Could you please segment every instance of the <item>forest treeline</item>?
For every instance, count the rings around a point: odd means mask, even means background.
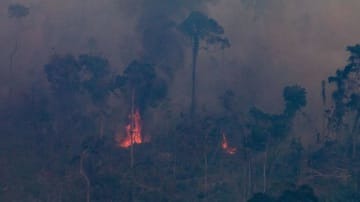
[[[191,85],[186,84],[191,91],[188,110],[179,111],[172,108],[169,92],[173,77],[176,77],[177,69],[141,57],[136,58],[125,67],[123,72],[115,72],[106,57],[90,53],[75,55],[54,54],[43,67],[46,84],[34,82],[29,91],[19,95],[9,91],[9,96],[12,102],[2,107],[0,115],[2,140],[0,144],[0,201],[100,201],[211,201],[294,202],[338,201],[355,202],[360,201],[359,121],[360,117],[360,44],[347,47],[349,57],[346,66],[338,70],[323,81],[319,81],[322,98],[322,125],[314,129],[309,142],[296,132],[297,120],[305,120],[309,128],[315,125],[305,110],[308,100],[307,90],[298,84],[284,86],[282,94],[284,109],[276,114],[267,112],[258,107],[244,108],[234,90],[237,86],[231,86],[217,98],[218,105],[221,110],[201,109],[197,103],[197,68],[198,52],[213,49],[221,51],[231,45],[222,26],[215,20],[200,12],[192,12],[185,20],[166,27],[191,46]],[[135,108],[141,116],[142,141],[127,148],[119,147],[119,141],[126,137],[125,126],[131,122],[129,128],[135,127],[132,120]],[[21,5],[9,6],[9,17],[22,18],[29,14],[29,10]],[[14,74],[12,63],[16,58],[17,43],[10,55],[9,74]]]

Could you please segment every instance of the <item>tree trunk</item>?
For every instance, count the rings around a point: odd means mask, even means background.
[[[12,83],[14,78],[13,77],[13,65],[14,57],[16,54],[18,50],[18,39],[16,39],[15,46],[13,50],[12,50],[10,54],[9,71],[9,77],[11,81],[10,81],[11,83],[9,85],[9,96],[11,99],[13,92],[13,83]]]
[[[243,174],[241,187],[243,188],[243,201],[246,201],[248,197],[247,192],[246,184],[247,176],[247,165],[243,166]]]
[[[268,146],[267,144],[265,150],[264,154],[263,169],[263,193],[266,193],[267,187],[267,166],[268,150]]]
[[[354,124],[352,130],[352,157],[354,158],[356,157],[357,149],[357,134],[358,124],[360,117],[360,111],[357,111],[356,118],[355,116]]]
[[[135,89],[132,90],[131,105],[130,126],[131,139],[130,154],[130,165],[132,170],[134,166],[134,146],[133,148],[134,142],[134,132],[135,124],[134,120],[135,112],[135,102],[134,104],[135,96]]]
[[[84,150],[81,155],[80,160],[80,175],[84,178],[86,185],[86,202],[90,202],[90,195],[91,185],[90,180],[86,173],[84,169],[84,161],[87,155],[87,152]]]
[[[192,86],[191,103],[191,109],[190,114],[191,112],[191,117],[194,118],[196,111],[196,67],[197,59],[199,48],[199,38],[198,36],[194,36],[193,38],[193,42],[192,59]]]
[[[204,150],[204,155],[203,153],[204,157],[204,201],[207,201],[207,197],[208,183],[208,166],[207,149],[207,135],[205,135]]]
[[[134,120],[135,112],[135,89],[132,90],[131,105],[131,115],[130,120],[131,118],[130,127],[131,139],[130,154],[130,158],[131,176],[131,201],[134,201],[135,199],[135,179],[134,160],[134,132],[135,124]]]
[[[104,117],[103,113],[101,113],[100,118],[100,126],[99,131],[100,129],[99,134],[101,140],[104,136]]]
[[[252,194],[252,168],[251,163],[251,159],[249,156],[248,165],[248,196],[249,198]]]

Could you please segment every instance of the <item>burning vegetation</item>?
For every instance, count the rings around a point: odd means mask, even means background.
[[[139,144],[143,143],[142,128],[141,122],[141,118],[139,110],[137,109],[129,115],[130,123],[126,125],[125,129],[126,133],[125,139],[120,136],[122,135],[118,135],[116,140],[117,140],[119,146],[123,148],[128,148],[135,144]]]
[[[145,57],[131,61],[120,74],[111,71],[110,64],[106,58],[85,54],[79,56],[65,55],[54,55],[44,67],[45,73],[49,86],[41,86],[25,95],[26,100],[7,114],[8,124],[18,126],[13,128],[0,127],[16,146],[20,140],[34,141],[21,148],[28,151],[36,161],[28,163],[28,156],[19,159],[30,167],[5,163],[0,168],[1,177],[7,178],[0,182],[0,201],[131,201],[237,201],[296,202],[301,201],[318,202],[317,194],[326,201],[357,201],[360,197],[360,160],[359,156],[360,108],[359,78],[360,72],[360,45],[349,47],[350,56],[348,65],[329,78],[329,83],[334,84],[332,105],[327,107],[325,83],[322,89],[324,114],[322,130],[313,129],[317,140],[304,147],[302,137],[296,135],[297,119],[312,122],[305,110],[307,103],[307,90],[299,85],[285,86],[282,94],[284,106],[282,111],[270,113],[257,107],[247,108],[237,102],[238,95],[229,89],[222,98],[217,110],[197,110],[197,59],[200,50],[207,50],[210,45],[220,46],[220,50],[230,47],[230,42],[224,35],[224,29],[213,19],[200,12],[193,12],[182,22],[166,22],[165,36],[182,41],[176,32],[184,33],[192,43],[191,78],[190,88],[189,103],[185,103],[187,109],[175,109],[168,91],[177,72],[167,66],[164,51],[157,58],[158,65],[148,62],[149,58]],[[21,183],[10,186],[11,177],[7,177],[7,172],[28,173]],[[16,6],[9,8],[12,17],[25,17],[28,13],[27,9]],[[144,124],[152,137],[152,141],[145,145]],[[326,194],[323,187],[333,190],[338,189],[340,194]],[[30,190],[15,200],[10,196],[17,196],[19,190]],[[15,149],[2,144],[2,151],[11,151]],[[114,136],[114,128],[122,127],[122,132]],[[0,155],[4,162],[10,162],[8,155]],[[123,127],[118,124],[122,118],[127,120]],[[235,135],[228,136],[224,131],[230,131]],[[330,138],[330,132],[338,134]],[[130,153],[130,162],[125,161]],[[25,133],[27,138],[17,135]],[[11,57],[16,57],[15,50]]]
[[[222,139],[221,146],[223,150],[227,153],[232,155],[236,153],[237,149],[238,148],[232,147],[230,147],[225,133],[223,131],[222,135]]]

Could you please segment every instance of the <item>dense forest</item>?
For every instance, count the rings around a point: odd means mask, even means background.
[[[113,66],[107,57],[96,50],[95,39],[90,40],[88,50],[81,53],[59,53],[55,51],[40,68],[44,83],[35,79],[25,91],[17,92],[15,83],[10,83],[0,110],[0,201],[53,202],[69,201],[104,202],[147,201],[152,202],[179,201],[301,202],[360,202],[360,44],[345,44],[347,56],[344,60],[345,65],[318,82],[321,107],[317,112],[321,120],[319,125],[306,109],[311,98],[307,89],[297,81],[283,86],[282,91],[274,94],[281,96],[280,111],[273,112],[256,105],[245,107],[235,85],[229,85],[217,96],[215,107],[207,107],[199,99],[204,88],[199,88],[199,80],[203,75],[199,73],[199,59],[207,54],[224,55],[233,44],[224,27],[213,17],[202,11],[190,11],[180,20],[163,19],[144,29],[143,41],[144,51],[119,70]],[[188,91],[189,102],[178,108],[173,106],[174,79],[183,75],[181,69],[188,69],[186,76],[188,82],[182,84]],[[8,62],[1,66],[10,78],[15,78],[16,70],[14,66],[21,48],[21,35],[17,35],[12,49],[1,49],[8,52]],[[8,18],[21,25],[21,20],[32,14],[32,10],[21,4],[10,4],[7,8]],[[209,87],[206,93],[210,93],[214,90]]]

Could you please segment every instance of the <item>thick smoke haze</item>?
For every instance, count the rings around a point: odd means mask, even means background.
[[[114,71],[120,71],[134,58],[142,58],[155,63],[168,63],[178,70],[175,75],[171,93],[175,104],[188,103],[190,94],[188,84],[190,80],[190,48],[176,31],[175,24],[181,22],[191,10],[201,10],[206,12],[224,26],[226,34],[231,42],[231,47],[223,51],[200,51],[199,64],[199,105],[206,103],[210,108],[216,104],[218,95],[227,89],[232,89],[246,106],[255,104],[273,112],[281,110],[281,102],[282,89],[286,84],[297,83],[307,88],[309,95],[310,111],[320,107],[320,92],[321,80],[325,79],[338,68],[344,65],[346,57],[345,46],[357,43],[360,32],[358,24],[360,3],[355,0],[319,0],[315,1],[277,0],[259,0],[185,1],[175,0],[171,1],[159,0],[154,1],[138,0],[108,0],[102,1],[88,0],[84,1],[76,0],[53,1],[45,0],[16,1],[4,0],[0,2],[0,24],[1,28],[0,39],[1,82],[0,97],[6,97],[10,85],[14,85],[17,93],[27,89],[34,81],[44,81],[43,66],[53,53],[96,53],[108,58]],[[7,8],[10,3],[20,3],[30,8],[30,14],[22,19],[9,18]],[[15,57],[14,68],[16,73],[13,78],[8,75],[9,56],[15,45],[16,39],[19,39],[19,49]]]
[[[357,201],[360,197],[360,103],[359,82],[360,40],[360,0],[0,0],[0,166],[0,201],[236,201]]]

